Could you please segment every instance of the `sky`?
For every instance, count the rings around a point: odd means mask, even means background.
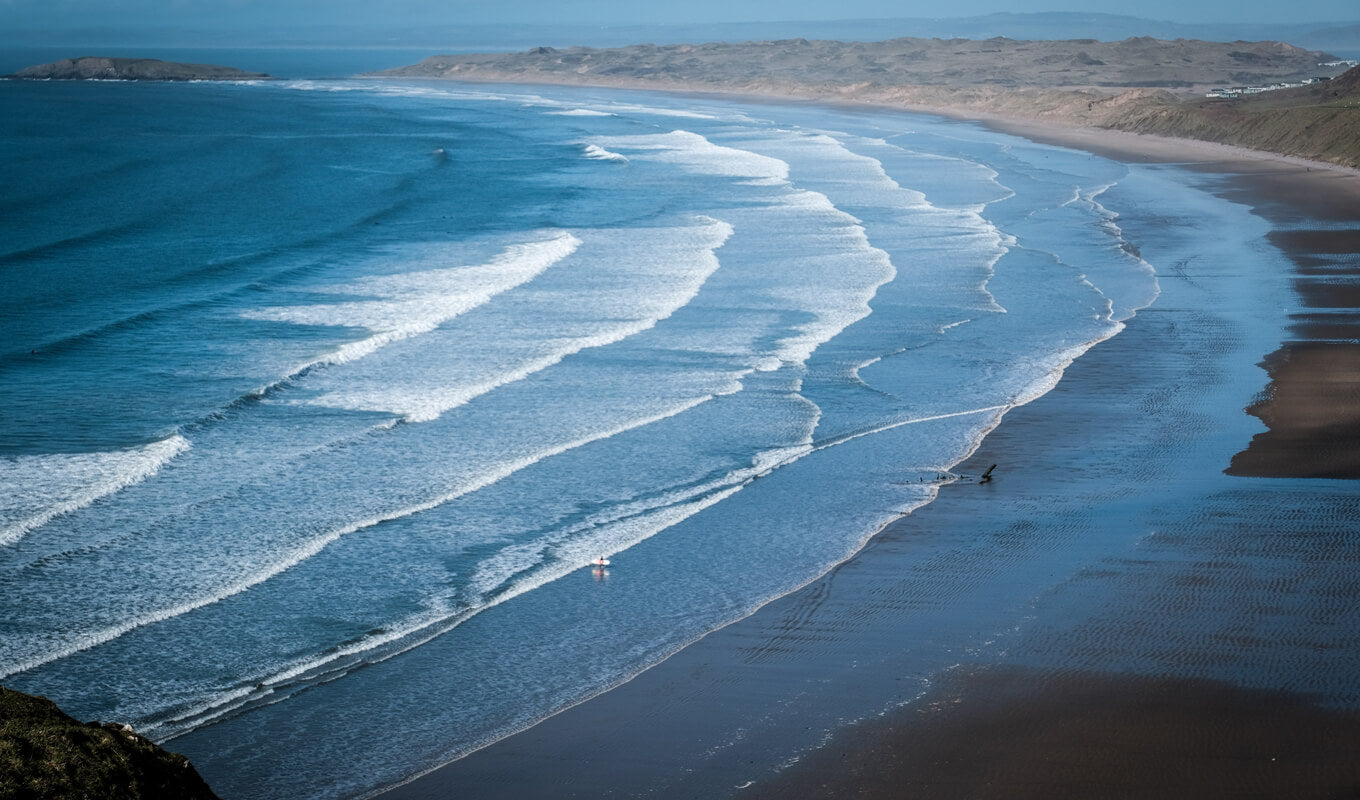
[[[1269,23],[1319,21],[1360,21],[1360,3],[1353,0],[1145,0],[1133,6],[1125,0],[1042,0],[1020,3],[1015,0],[0,0],[0,28],[116,28],[168,26],[219,29],[266,26],[357,25],[391,27],[472,24],[622,25],[908,17],[962,17],[1001,12],[1056,11],[1099,12],[1186,23],[1215,22]]]

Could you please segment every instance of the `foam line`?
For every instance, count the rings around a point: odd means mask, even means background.
[[[0,546],[11,545],[33,530],[60,516],[71,513],[154,475],[167,463],[191,446],[188,440],[177,434],[170,438],[131,450],[78,454],[60,454],[21,456],[11,459],[0,459]]]
[[[611,161],[622,163],[628,163],[628,158],[621,154],[612,152],[604,148],[594,144],[586,144],[583,155],[588,159]]]
[[[770,207],[761,209],[761,216],[787,215],[785,242],[790,258],[783,282],[763,289],[761,300],[774,299],[779,304],[811,314],[813,320],[797,325],[758,366],[767,372],[786,364],[804,364],[817,348],[872,312],[869,304],[880,288],[895,278],[898,273],[887,252],[872,245],[860,220],[839,208],[827,193],[796,186],[791,176],[791,153],[803,162],[814,163],[829,159],[856,169],[872,168],[875,180],[898,194],[893,197],[907,207],[928,207],[920,193],[907,192],[886,176],[877,160],[850,152],[829,135],[789,137],[786,131],[778,138],[741,143],[741,147],[716,144],[698,133],[676,129],[668,133],[594,138],[592,145],[621,152],[631,159],[671,164],[696,174],[744,179],[743,184],[771,188],[767,195]]]
[[[1135,261],[1141,273],[1151,278],[1151,286],[1143,296],[1136,298],[1129,298],[1126,304],[1117,304],[1112,299],[1112,318],[1120,322],[1125,322],[1135,316],[1140,311],[1151,306],[1161,294],[1160,286],[1155,267],[1145,260],[1125,237],[1123,229],[1117,224],[1119,215],[1101,204],[1097,198],[1118,184],[1111,182],[1099,186],[1087,193],[1084,199],[1096,213],[1104,218],[1104,224],[1111,233],[1121,251],[1129,258]]]
[[[508,290],[529,281],[554,264],[572,254],[580,244],[580,239],[561,231],[555,238],[509,246],[487,264],[364,279],[331,290],[339,293],[378,294],[386,300],[266,308],[244,312],[242,316],[300,324],[365,326],[364,321],[376,326],[387,325],[369,337],[342,345],[326,356],[296,365],[280,378],[245,395],[244,399],[261,398],[318,368],[346,363],[368,355],[391,343],[425,333]],[[415,285],[424,278],[432,280],[435,287]],[[467,285],[479,279],[485,281],[483,286]],[[416,314],[404,319],[403,312]]]
[[[116,639],[136,629],[177,617],[230,598],[266,581],[308,560],[342,537],[373,526],[428,511],[490,486],[522,470],[554,456],[676,416],[714,399],[717,395],[706,395],[685,402],[659,413],[627,422],[615,427],[542,450],[529,456],[511,461],[453,490],[423,502],[353,522],[327,532],[284,552],[265,567],[224,585],[205,595],[135,617],[125,622],[81,635],[63,647],[0,666],[0,679],[70,656]]]
[[[514,367],[476,382],[449,386],[404,387],[385,385],[381,389],[367,388],[353,391],[335,390],[309,401],[315,405],[353,410],[384,411],[401,414],[406,422],[431,422],[447,412],[500,387],[520,381],[558,364],[568,357],[588,349],[605,347],[651,329],[691,302],[720,264],[715,252],[734,234],[731,224],[703,216],[696,229],[706,237],[692,261],[676,260],[666,271],[686,269],[674,277],[673,293],[659,291],[657,286],[650,287],[650,296],[633,302],[634,310],[642,316],[587,335],[563,336],[559,345],[545,353],[524,360]],[[573,302],[584,302],[584,298],[576,297]]]
[[[775,184],[787,182],[790,164],[782,160],[745,150],[714,144],[702,135],[684,130],[675,130],[664,134],[593,137],[591,143],[610,151],[634,151],[630,157],[675,164],[691,172],[708,175],[748,178],[760,184]]]
[[[717,115],[692,110],[612,102],[602,106],[615,114],[641,114],[645,115],[706,120],[714,120],[718,119]]]
[[[445,322],[483,304],[499,294],[527,282],[576,251],[581,241],[565,231],[548,240],[512,245],[485,264],[362,279],[339,287],[329,287],[332,292],[376,296],[382,299],[326,304],[274,307],[243,312],[246,318],[303,324],[363,327],[375,331],[373,336],[341,346],[331,354],[298,368],[295,373],[323,364],[339,364],[359,359],[393,342],[429,332]]]
[[[404,623],[385,626],[384,632],[318,656],[279,666],[267,676],[249,680],[262,686],[254,692],[265,696],[277,686],[300,679],[309,682],[321,681],[354,667],[357,658],[396,645],[386,652],[364,659],[364,663],[377,663],[407,652],[454,628],[479,613],[577,571],[590,557],[621,551],[662,532],[741,491],[754,480],[813,451],[809,443],[773,449],[756,454],[751,464],[699,485],[683,488],[658,497],[625,504],[557,532],[554,537],[503,550],[481,564],[468,583],[480,596],[479,604],[455,607],[442,603],[425,613],[408,617]],[[172,738],[228,714],[250,701],[237,689],[213,701],[157,724],[157,735]],[[677,415],[713,398],[707,396],[632,427]],[[558,451],[588,443],[584,439]],[[595,535],[581,537],[587,530]]]

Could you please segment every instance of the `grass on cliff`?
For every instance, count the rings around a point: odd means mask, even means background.
[[[217,800],[214,795],[186,758],[163,750],[151,742],[115,724],[81,723],[62,712],[50,700],[0,688],[0,800],[65,800],[69,798],[88,798],[102,800]]]

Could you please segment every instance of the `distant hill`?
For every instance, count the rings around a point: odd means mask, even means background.
[[[1355,71],[1300,89],[1271,91],[1230,100],[1210,100],[1203,95],[1210,86],[1263,85],[1338,75],[1343,68],[1319,66],[1334,56],[1278,42],[1215,42],[1137,38],[1113,42],[1084,39],[1044,42],[1007,39],[899,39],[883,42],[854,42],[795,40],[687,45],[637,45],[611,49],[537,47],[525,52],[435,56],[410,66],[377,74],[386,77],[569,84],[768,95],[829,101],[850,101],[978,115],[993,114],[1071,125],[1092,126],[1226,143],[1360,168],[1360,114]]]
[[[417,25],[407,22],[373,22],[360,25],[293,25],[205,29],[188,27],[169,17],[163,27],[134,26],[81,29],[76,21],[66,28],[26,28],[19,24],[0,31],[0,44],[31,46],[42,45],[200,47],[420,47],[435,52],[479,52],[523,49],[535,45],[613,47],[638,43],[669,44],[715,41],[735,42],[802,38],[868,42],[900,38],[939,38],[1055,40],[1088,38],[1111,42],[1134,37],[1223,41],[1281,40],[1308,49],[1322,49],[1349,55],[1360,54],[1360,16],[1347,20],[1303,20],[1287,24],[1254,24],[1229,21],[1213,24],[1186,24],[1113,14],[1074,12],[1007,13],[947,18],[900,17],[876,19],[803,20],[732,23],[652,25],[607,24],[603,25],[459,25],[454,11],[438,13],[433,8]]]
[[[155,59],[134,58],[81,57],[23,68],[9,77],[21,79],[56,80],[133,80],[166,81],[211,80],[223,81],[263,79],[270,77],[263,73],[248,72],[233,68],[221,66],[160,61]]]
[[[1320,74],[1319,62],[1334,60],[1335,56],[1278,42],[1216,42],[1136,38],[1115,42],[1081,39],[1039,42],[998,37],[984,40],[903,38],[880,42],[858,42],[793,40],[685,45],[637,45],[610,49],[540,47],[520,53],[433,56],[415,65],[380,73],[388,76],[507,80],[547,80],[576,83],[685,84],[734,89],[785,84],[801,87],[865,85],[875,87],[915,85],[1041,87],[1152,87],[1185,88],[1218,84],[1248,84],[1310,77]]]

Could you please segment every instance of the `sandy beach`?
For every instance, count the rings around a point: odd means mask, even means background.
[[[1360,740],[1360,715],[1327,711],[1289,693],[1242,689],[1225,683],[1156,677],[1026,671],[1012,668],[984,667],[959,672],[910,715],[887,722],[868,724],[789,771],[779,782],[743,796],[754,798],[802,797],[807,798],[1031,798],[1166,797],[1224,798],[1343,797],[1360,782],[1360,770],[1354,762],[1354,743]]]
[[[1158,275],[1163,295],[1116,336],[1078,359],[1051,393],[1011,412],[957,473],[974,476],[997,463],[995,481],[949,484],[935,502],[887,527],[857,555],[813,583],[716,632],[619,687],[383,795],[391,800],[444,797],[1341,797],[1359,791],[1360,687],[1353,668],[1360,644],[1359,496],[1348,479],[1360,475],[1360,347],[1355,344],[1360,256],[1360,179],[1355,173],[1221,146],[990,118],[997,129],[1134,163],[1174,164],[1192,169],[1212,192],[1246,205],[1276,229],[1269,240],[1287,255],[1294,274],[1264,277],[1292,287],[1297,297],[1279,297],[1289,320],[1269,344],[1256,316],[1263,301],[1236,297],[1249,273],[1218,263],[1176,264]],[[915,649],[931,647],[932,627],[986,612],[991,584],[1048,573],[1074,576],[1029,598],[1023,625],[994,633],[950,655],[953,666],[924,682],[904,677],[902,665]],[[836,729],[809,748],[806,730],[830,718]],[[781,766],[753,777],[749,765],[773,755]],[[1154,219],[1131,231],[1142,242],[1158,233]]]
[[[1355,343],[1360,339],[1360,260],[1360,231],[1354,227],[1360,214],[1360,172],[1287,157],[1209,143],[1082,128],[1065,128],[997,117],[986,120],[994,128],[1039,141],[1074,147],[1132,163],[1156,162],[1190,164],[1194,169],[1234,176],[1222,194],[1252,207],[1277,227],[1269,239],[1294,262],[1292,285],[1303,307],[1291,314],[1291,337],[1263,361],[1271,379],[1259,402],[1247,409],[1270,428],[1254,438],[1247,450],[1235,456],[1229,470],[1233,475],[1267,477],[1360,478],[1360,350]],[[1329,225],[1323,229],[1312,227],[1316,221]]]

